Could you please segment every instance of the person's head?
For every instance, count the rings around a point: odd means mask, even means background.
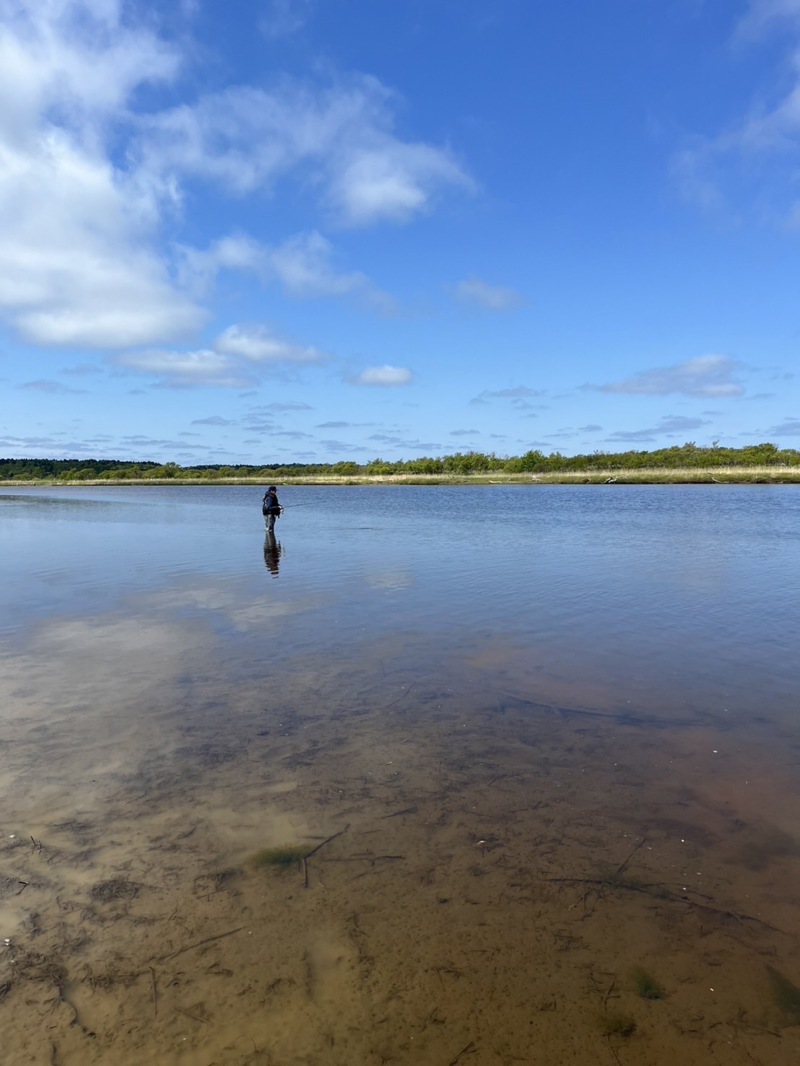
[[[277,490],[275,486],[269,486],[267,491],[270,493],[275,493]]]

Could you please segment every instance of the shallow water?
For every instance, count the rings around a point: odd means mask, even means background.
[[[131,487],[0,490],[2,680],[0,684],[0,1039],[15,1063],[347,1064],[534,1063],[795,1063],[800,1055],[800,1005],[793,1015],[791,987],[800,985],[797,619],[800,495],[791,486],[286,487],[275,544],[264,539],[256,487]],[[254,853],[285,844],[308,846],[306,864],[259,868]],[[636,967],[648,970],[666,993],[655,1000],[637,994]]]

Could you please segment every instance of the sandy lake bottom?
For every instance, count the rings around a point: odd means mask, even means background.
[[[8,941],[0,950],[0,1039],[4,1063],[310,1066],[599,1063],[778,1066],[800,1062],[800,947],[797,924],[800,847],[786,827],[798,824],[798,733],[765,707],[762,720],[737,720],[670,703],[668,695],[618,706],[611,690],[530,666],[523,652],[500,642],[443,658],[427,638],[407,634],[365,643],[347,664],[310,654],[282,663],[268,683],[214,668],[190,645],[156,678],[147,637],[128,657],[126,695],[114,694],[114,656],[92,669],[73,647],[32,683],[24,655],[3,682],[3,704],[16,710],[3,732],[3,840],[0,849],[0,916]],[[258,865],[259,850],[293,845],[306,860]],[[73,663],[67,701],[61,684],[66,661]]]

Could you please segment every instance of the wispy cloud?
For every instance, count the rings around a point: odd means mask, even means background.
[[[214,343],[215,350],[228,356],[252,363],[270,363],[317,364],[327,362],[329,355],[311,346],[304,346],[293,343],[279,337],[264,325],[232,325],[221,334]]]
[[[62,369],[61,373],[68,376],[79,377],[91,377],[102,376],[103,372],[102,368],[92,363],[82,363],[71,367],[66,367]]]
[[[770,428],[768,432],[772,435],[777,436],[800,436],[800,419],[789,419]]]
[[[301,401],[288,401],[284,402],[273,402],[267,405],[265,410],[269,412],[276,412],[280,413],[306,411],[310,411],[314,409],[311,404]]]
[[[477,277],[473,277],[458,284],[456,291],[458,299],[463,303],[480,307],[491,312],[506,312],[518,309],[524,305],[526,301],[520,293],[512,288],[491,285]]]
[[[217,337],[211,348],[182,351],[156,349],[130,352],[113,357],[111,361],[114,365],[159,378],[159,384],[169,387],[209,387],[244,388],[258,383],[266,373],[278,366],[320,364],[326,362],[329,357],[317,349],[296,344],[279,337],[263,325],[237,326],[230,327]]]
[[[24,390],[37,391],[48,394],[57,395],[71,395],[86,394],[87,390],[71,388],[58,381],[46,379],[40,379],[21,384],[19,388]]]
[[[602,392],[635,395],[664,395],[677,394],[693,397],[718,398],[737,397],[743,395],[744,389],[732,377],[741,364],[727,356],[708,354],[666,367],[645,370],[620,381],[601,385],[588,385],[583,388]]]
[[[753,86],[752,101],[747,111],[725,129],[692,135],[672,159],[672,173],[677,186],[686,199],[707,210],[722,212],[737,222],[748,217],[779,226],[800,227],[800,196],[797,191],[796,175],[800,164],[800,4],[795,0],[752,0],[734,31],[734,42],[741,47],[756,48],[764,44],[766,38],[777,39],[782,50],[780,89],[775,93],[774,84]]]
[[[618,442],[654,441],[661,436],[671,436],[677,434],[684,434],[711,424],[708,420],[678,416],[665,416],[656,426],[629,431],[615,431],[605,438],[609,441]]]
[[[366,454],[368,449],[362,445],[352,443],[334,439],[323,439],[318,442],[329,454]]]
[[[309,187],[320,189],[321,204],[334,222],[344,226],[363,226],[383,221],[404,222],[431,209],[440,193],[449,186],[472,190],[473,182],[448,149],[400,139],[393,131],[394,95],[374,77],[353,76],[323,87],[288,79],[271,91],[238,85],[199,98],[193,106],[185,105],[139,118],[138,152],[150,182],[163,188],[190,174],[222,185],[231,193],[271,192],[279,180],[296,170],[310,177]]]
[[[365,226],[381,222],[403,223],[431,210],[447,190],[472,190],[473,182],[448,147],[406,140],[395,131],[394,117],[401,102],[377,79],[361,76],[328,80],[285,80],[270,90],[234,85],[162,110],[153,107],[152,86],[174,86],[193,56],[158,36],[155,18],[137,18],[136,5],[110,0],[57,0],[32,4],[0,0],[0,111],[3,127],[0,203],[0,313],[22,338],[34,345],[113,350],[191,342],[207,322],[206,295],[196,285],[200,272],[213,281],[216,269],[261,269],[297,295],[352,294],[382,310],[391,310],[391,301],[360,274],[332,268],[330,246],[315,233],[274,248],[247,247],[245,238],[216,249],[217,265],[192,262],[193,252],[172,238],[182,218],[188,180],[220,184],[229,196],[271,195],[282,180],[291,179],[312,210],[340,226]],[[270,25],[285,32],[301,20],[306,4],[274,3]]]
[[[349,379],[351,384],[367,386],[390,387],[406,386],[413,382],[413,372],[409,369],[387,365],[383,366],[367,368],[357,375]]]
[[[229,235],[216,241],[206,250],[184,247],[180,249],[180,275],[189,290],[201,294],[208,291],[222,270],[248,272],[256,275],[264,285],[278,284],[289,297],[301,299],[323,297],[352,298],[366,308],[384,314],[394,314],[396,304],[389,294],[381,290],[362,272],[338,270],[335,261],[335,250],[332,242],[315,230],[294,235],[279,245],[266,245],[244,234]]]
[[[396,434],[371,434],[367,439],[383,445],[405,450],[406,452],[417,453],[421,451],[438,452],[442,447],[440,442],[425,441]]]
[[[200,419],[195,419],[189,424],[196,425],[205,425],[221,427],[227,427],[235,424],[234,420],[226,419],[220,416],[210,416]]]
[[[267,0],[260,24],[260,30],[268,39],[276,39],[290,36],[296,33],[304,27],[311,11],[313,0]]]
[[[0,189],[0,309],[23,338],[35,344],[104,348],[178,339],[196,331],[205,319],[202,310],[174,285],[167,262],[152,245],[160,214],[160,194],[135,168],[123,169],[112,162],[111,147],[116,121],[126,115],[136,93],[145,86],[174,79],[180,67],[180,55],[149,30],[123,20],[120,4],[63,2],[28,5],[3,0],[0,10],[0,110],[3,117],[3,180]]]
[[[736,27],[734,38],[737,42],[750,42],[760,40],[765,34],[782,25],[787,25],[800,27],[800,4],[795,0],[750,0],[747,10]]]
[[[488,404],[496,400],[508,401],[515,407],[526,409],[530,407],[529,399],[543,395],[542,390],[538,390],[525,386],[520,385],[515,387],[496,390],[484,390],[468,402],[473,405],[479,405]]]

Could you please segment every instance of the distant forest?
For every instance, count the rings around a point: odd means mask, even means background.
[[[0,459],[0,481],[44,480],[53,481],[197,479],[204,480],[243,478],[265,481],[314,476],[463,475],[492,473],[519,474],[549,474],[565,472],[617,471],[651,469],[696,469],[733,466],[744,468],[756,466],[800,467],[800,450],[780,449],[775,444],[763,443],[740,448],[702,447],[691,443],[653,451],[595,452],[589,455],[565,456],[556,451],[547,455],[533,449],[520,456],[504,457],[476,452],[456,453],[445,457],[390,461],[377,458],[364,463],[341,461],[336,463],[239,465],[209,464],[182,466],[171,462],[163,464],[152,461],[135,462],[101,459]]]

